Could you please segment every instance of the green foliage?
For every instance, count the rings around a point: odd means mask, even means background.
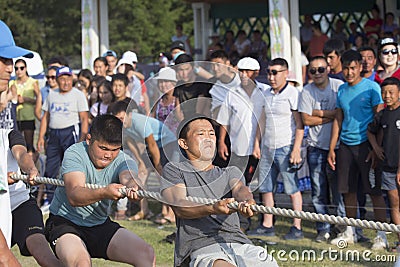
[[[0,17],[12,30],[17,44],[40,53],[44,61],[58,55],[62,55],[68,58],[72,67],[80,68],[81,60],[81,0],[75,0],[62,1],[58,0],[37,0],[33,1],[15,0],[0,0]],[[171,37],[175,32],[175,23],[183,23],[185,34],[190,35],[193,29],[192,21],[193,17],[190,4],[180,0],[155,0],[151,1],[135,0],[108,0],[109,16],[109,48],[114,50],[120,55],[127,50],[134,50],[142,62],[145,56],[154,59],[161,52],[167,51],[171,41]]]

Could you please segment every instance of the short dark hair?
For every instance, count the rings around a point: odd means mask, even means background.
[[[78,77],[81,76],[89,80],[90,82],[93,78],[93,75],[91,71],[88,69],[81,69],[79,73],[78,72]]]
[[[112,115],[106,114],[102,114],[104,115],[99,115],[94,118],[90,129],[91,139],[92,141],[96,141],[105,142],[108,144],[114,144],[118,145],[122,144],[122,123],[119,119]]]
[[[325,42],[323,49],[323,54],[326,56],[334,51],[337,56],[341,56],[345,50],[345,45],[343,41],[344,40],[336,39],[329,39],[329,40]]]
[[[309,61],[309,64],[310,64],[314,61],[318,60],[322,60],[323,61],[328,65],[328,63],[326,57],[322,56],[316,56],[312,57]],[[307,65],[309,66],[311,65]]]
[[[382,87],[380,88],[382,88],[388,85],[393,85],[397,86],[398,90],[400,90],[400,80],[398,78],[394,77],[389,77],[387,78],[382,82],[380,86]]]
[[[98,57],[94,60],[94,64],[93,62],[94,65],[97,61],[99,61],[103,62],[105,66],[108,66],[108,62],[106,58],[104,57]]]
[[[189,117],[185,118],[182,120],[177,128],[177,130],[176,134],[178,138],[186,139],[187,137],[188,132],[190,128],[189,127],[190,123],[197,120],[205,120],[209,121],[214,129],[215,129],[216,122],[212,119],[204,115],[196,113],[192,113],[194,114],[190,114]]]
[[[128,86],[129,82],[129,81],[128,77],[125,74],[119,73],[112,75],[112,84],[114,84],[114,82],[120,80],[118,81],[122,81],[125,85],[126,86]]]
[[[184,63],[193,63],[194,60],[193,59],[190,55],[186,54],[182,54],[178,56],[175,60],[175,65],[181,64]]]
[[[288,62],[285,59],[281,58],[276,58],[274,59],[269,62],[269,66],[273,66],[278,65],[285,67],[286,69],[290,69],[289,68]]]
[[[220,59],[227,60],[228,58],[228,54],[224,51],[226,50],[215,50],[217,51],[213,51],[210,56],[210,60],[215,59]]]
[[[108,112],[113,115],[116,115],[121,112],[126,112],[126,114],[128,114],[135,111],[136,113],[138,108],[136,102],[133,100],[131,100],[128,104],[128,102],[124,100],[121,100],[111,104],[109,107]]]
[[[372,47],[368,46],[364,46],[360,48],[359,47],[358,52],[362,53],[361,52],[367,51],[371,51],[376,59],[376,53],[374,49]]]
[[[351,64],[351,62],[357,62],[361,64],[362,62],[362,58],[361,54],[357,51],[351,50],[346,50],[342,55],[340,61],[341,59],[342,66],[347,66]]]
[[[61,64],[60,65],[69,67],[69,63],[67,59],[63,56],[56,56],[51,58],[47,61],[47,65],[57,64]]]
[[[57,71],[58,67],[56,66],[50,66],[47,71],[47,72],[51,70]]]

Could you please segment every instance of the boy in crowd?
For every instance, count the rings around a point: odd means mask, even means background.
[[[399,193],[398,188],[400,184],[399,148],[400,129],[400,103],[399,99],[400,95],[400,81],[397,78],[391,77],[385,79],[381,85],[382,97],[386,105],[386,108],[377,114],[373,122],[368,125],[368,139],[377,157],[381,161],[382,167],[382,190],[387,190],[391,209],[391,217],[394,224],[399,225],[400,223],[399,200]],[[400,242],[398,242],[397,243],[397,248],[400,248]],[[400,234],[398,232],[398,239],[400,240]]]

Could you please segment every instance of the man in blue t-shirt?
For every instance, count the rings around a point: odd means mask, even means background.
[[[369,181],[369,174],[371,166],[371,162],[366,160],[371,149],[367,137],[367,129],[368,125],[373,119],[375,113],[382,109],[383,102],[380,92],[380,88],[378,84],[362,77],[361,74],[363,68],[361,55],[358,51],[349,50],[342,54],[341,60],[346,83],[340,86],[338,92],[336,108],[336,117],[333,123],[328,157],[327,159],[330,166],[333,170],[337,170],[338,187],[339,193],[343,194],[347,218],[355,218],[357,214],[357,190],[361,190],[370,195],[373,204],[375,219],[384,223],[386,218],[384,201],[382,195],[380,178],[373,181]],[[351,231],[347,231],[331,241],[336,244],[343,239],[348,243],[352,243],[357,242],[355,235],[354,226]],[[385,232],[378,231],[378,235],[375,239],[372,249],[380,249],[387,248],[387,241]],[[336,159],[335,149],[339,136],[340,133],[340,143]],[[358,187],[360,178],[362,188]]]
[[[90,132],[87,136],[85,141],[73,145],[66,150],[60,173],[60,179],[64,181],[66,187],[58,187],[55,192],[53,200],[50,206],[50,216],[46,223],[46,237],[57,256],[66,266],[75,265],[90,265],[91,257],[100,258],[126,263],[136,266],[155,266],[155,258],[153,248],[138,236],[110,220],[107,213],[113,201],[126,197],[119,190],[124,187],[133,188],[127,192],[127,197],[131,200],[140,200],[136,192],[138,186],[133,176],[137,174],[137,166],[134,161],[121,151],[122,141],[122,122],[112,115],[100,115],[93,120]],[[105,186],[98,189],[90,189],[84,186],[88,183]]]

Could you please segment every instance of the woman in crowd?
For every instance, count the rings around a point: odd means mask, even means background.
[[[400,71],[398,61],[398,43],[392,38],[387,38],[380,40],[378,54],[379,58],[379,62],[383,70],[377,71],[375,78],[375,81],[379,83],[379,84],[383,82],[386,78],[390,77],[394,77],[400,79]]]
[[[113,92],[111,82],[105,80],[99,85],[98,90],[98,100],[95,104],[91,106],[90,111],[90,115],[91,119],[99,115],[106,114],[107,112],[108,105],[115,101],[115,96]]]
[[[26,144],[33,146],[33,142],[35,126],[35,115],[40,121],[41,113],[41,96],[38,81],[28,76],[26,61],[22,59],[18,59],[15,63],[15,69],[16,79],[10,82],[11,91],[16,91],[18,96],[17,117],[17,123],[19,131],[21,131],[24,136]]]
[[[95,75],[100,76],[106,77],[107,73],[108,65],[108,63],[105,57],[99,57],[95,59],[93,64]]]
[[[88,69],[82,69],[78,74],[77,79],[78,77],[78,81],[76,85],[77,89],[78,89],[83,92],[88,100],[89,102],[89,99],[92,89],[91,81],[93,77],[93,76],[92,72]]]
[[[88,100],[89,102],[89,107],[90,107],[98,101],[98,91],[99,85],[105,81],[107,79],[103,76],[93,76],[93,77],[90,82],[91,86],[91,88]]]

